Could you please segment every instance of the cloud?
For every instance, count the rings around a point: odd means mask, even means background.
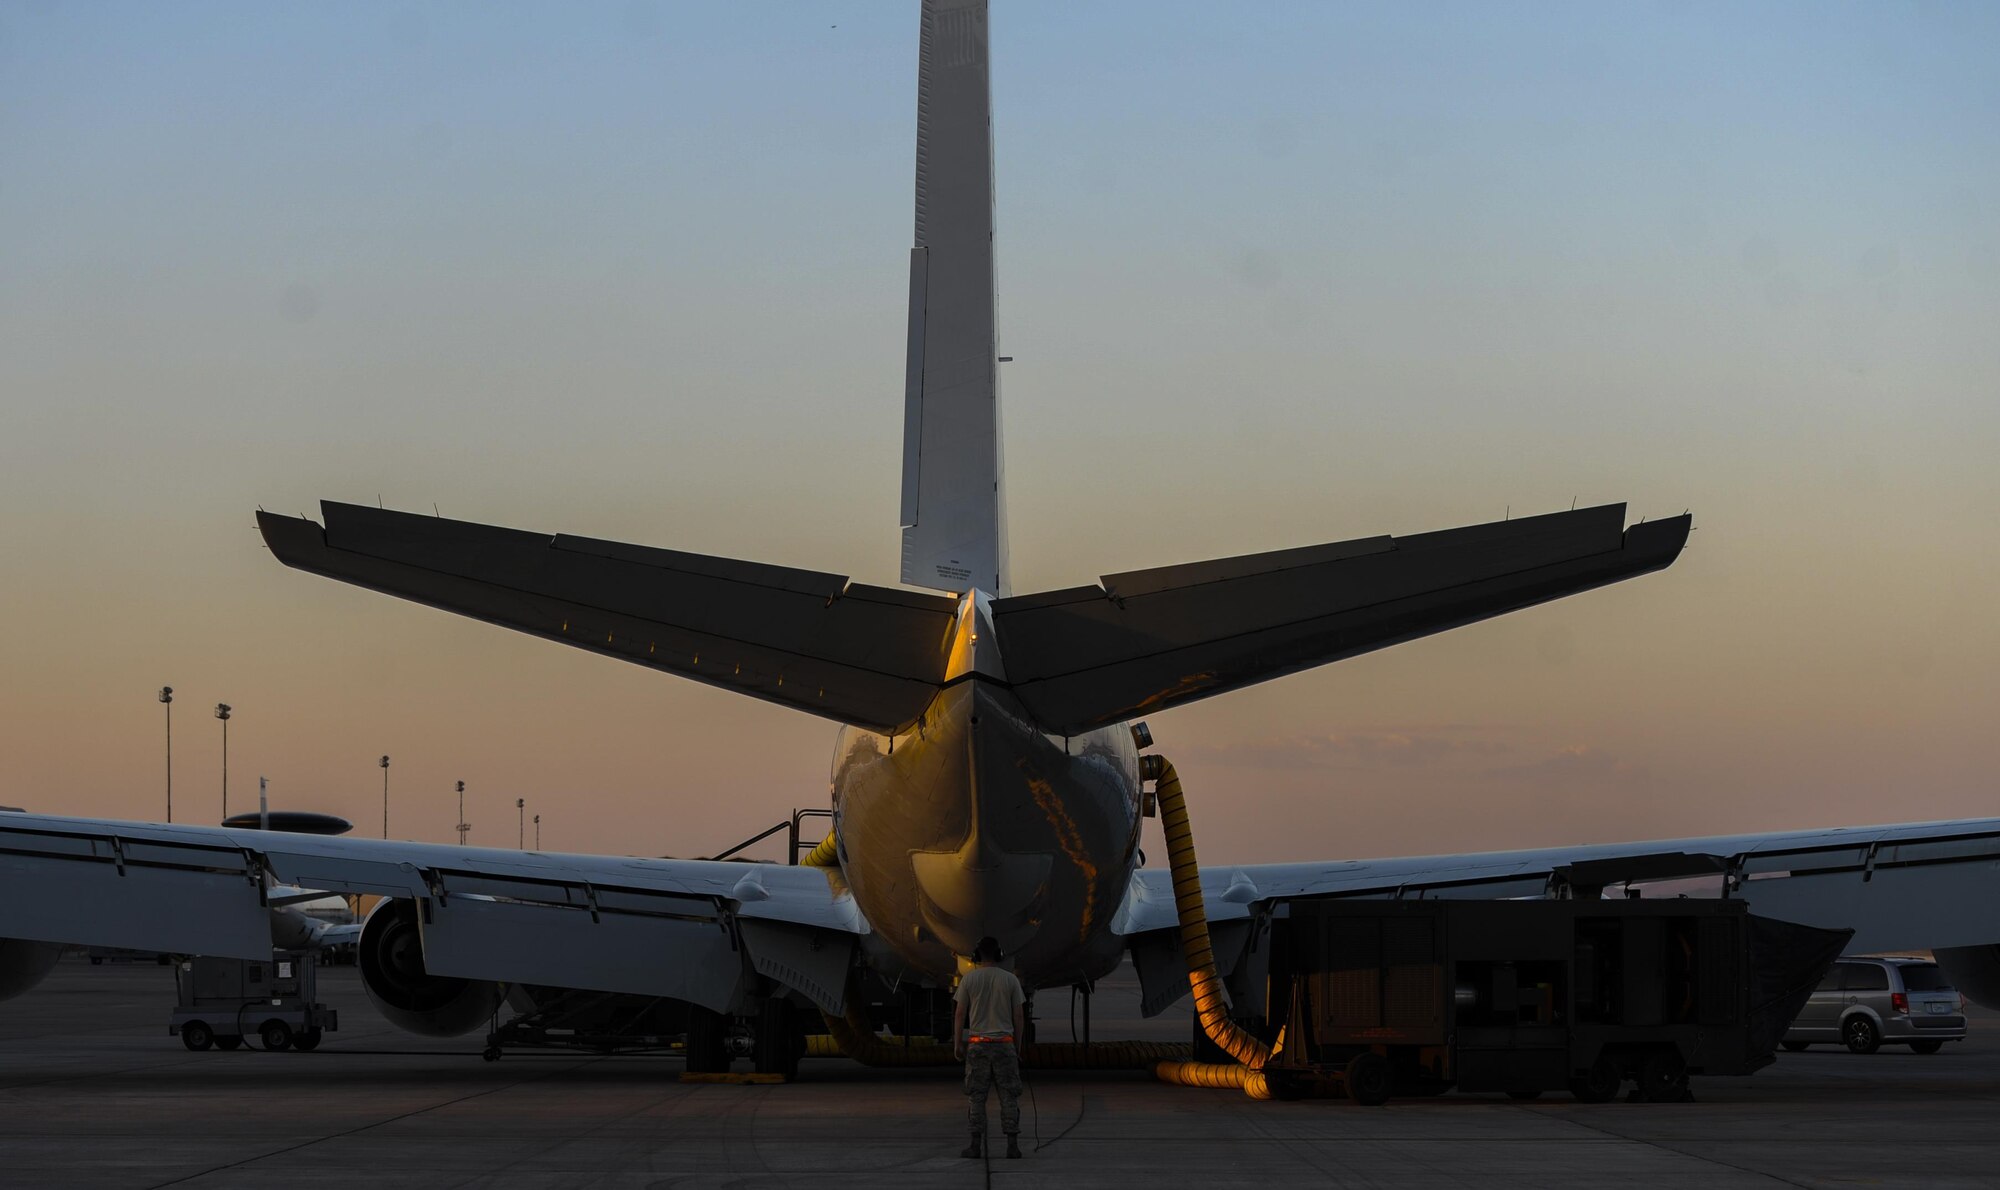
[[[1194,762],[1227,767],[1296,770],[1325,769],[1368,770],[1449,765],[1472,758],[1488,759],[1514,754],[1515,745],[1489,737],[1495,729],[1468,725],[1444,725],[1433,727],[1399,728],[1395,727],[1184,746],[1180,751]]]

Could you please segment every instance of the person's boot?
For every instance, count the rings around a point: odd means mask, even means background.
[[[979,1132],[972,1132],[968,1146],[961,1153],[961,1158],[976,1159],[982,1157],[982,1147],[983,1135]]]
[[[1007,1140],[1006,1157],[1010,1159],[1017,1159],[1023,1156],[1018,1143],[1018,1132],[1010,1132],[1005,1135]]]

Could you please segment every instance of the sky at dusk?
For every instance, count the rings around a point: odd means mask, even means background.
[[[1382,855],[2000,814],[2000,70],[2000,8],[1989,4],[1068,4],[995,2],[992,20],[1004,421],[1015,591],[1071,587],[1122,570],[1626,500],[1632,520],[1695,511],[1692,545],[1667,572],[1151,717],[1155,738],[1183,772],[1205,860]],[[0,16],[0,802],[45,812],[156,819],[165,813],[161,684],[174,685],[174,817],[211,823],[221,814],[219,701],[231,702],[231,806],[249,809],[262,772],[279,806],[339,813],[378,833],[383,753],[391,754],[392,834],[449,840],[462,778],[475,842],[512,845],[520,796],[552,849],[704,854],[825,798],[834,724],[282,568],[254,532],[255,508],[312,514],[325,497],[895,581],[917,36],[917,4],[10,4]]]

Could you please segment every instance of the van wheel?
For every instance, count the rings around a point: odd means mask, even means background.
[[[1943,1045],[1943,1041],[1931,1040],[1919,1041],[1910,1043],[1910,1047],[1914,1053],[1927,1055],[1939,1053]]]
[[[1584,1075],[1570,1079],[1569,1087],[1572,1096],[1581,1103],[1605,1103],[1615,1099],[1623,1080],[1623,1069],[1608,1056],[1601,1056]]]
[[[1875,1053],[1880,1044],[1880,1032],[1870,1019],[1861,1015],[1855,1015],[1842,1025],[1842,1040],[1850,1052],[1863,1055]]]
[[[181,1027],[180,1033],[183,1044],[188,1050],[198,1052],[209,1050],[214,1042],[214,1035],[211,1027],[201,1021],[190,1021]]]
[[[1782,1043],[1784,1049],[1788,1052],[1802,1052],[1806,1050],[1811,1043],[1803,1041],[1788,1041]]]

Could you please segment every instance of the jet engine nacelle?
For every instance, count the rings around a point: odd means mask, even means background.
[[[1943,948],[1934,950],[1934,957],[1950,978],[1953,987],[1974,1003],[1989,1009],[2000,1009],[2000,945],[1989,944],[1975,947]]]
[[[432,1036],[455,1036],[474,1030],[489,1020],[506,994],[504,984],[430,975],[424,964],[416,902],[408,899],[385,899],[377,904],[365,923],[357,949],[357,962],[368,997],[390,1022],[407,1031]]]
[[[62,948],[58,944],[0,938],[0,1001],[10,999],[27,991],[38,984],[53,968],[60,957]]]

